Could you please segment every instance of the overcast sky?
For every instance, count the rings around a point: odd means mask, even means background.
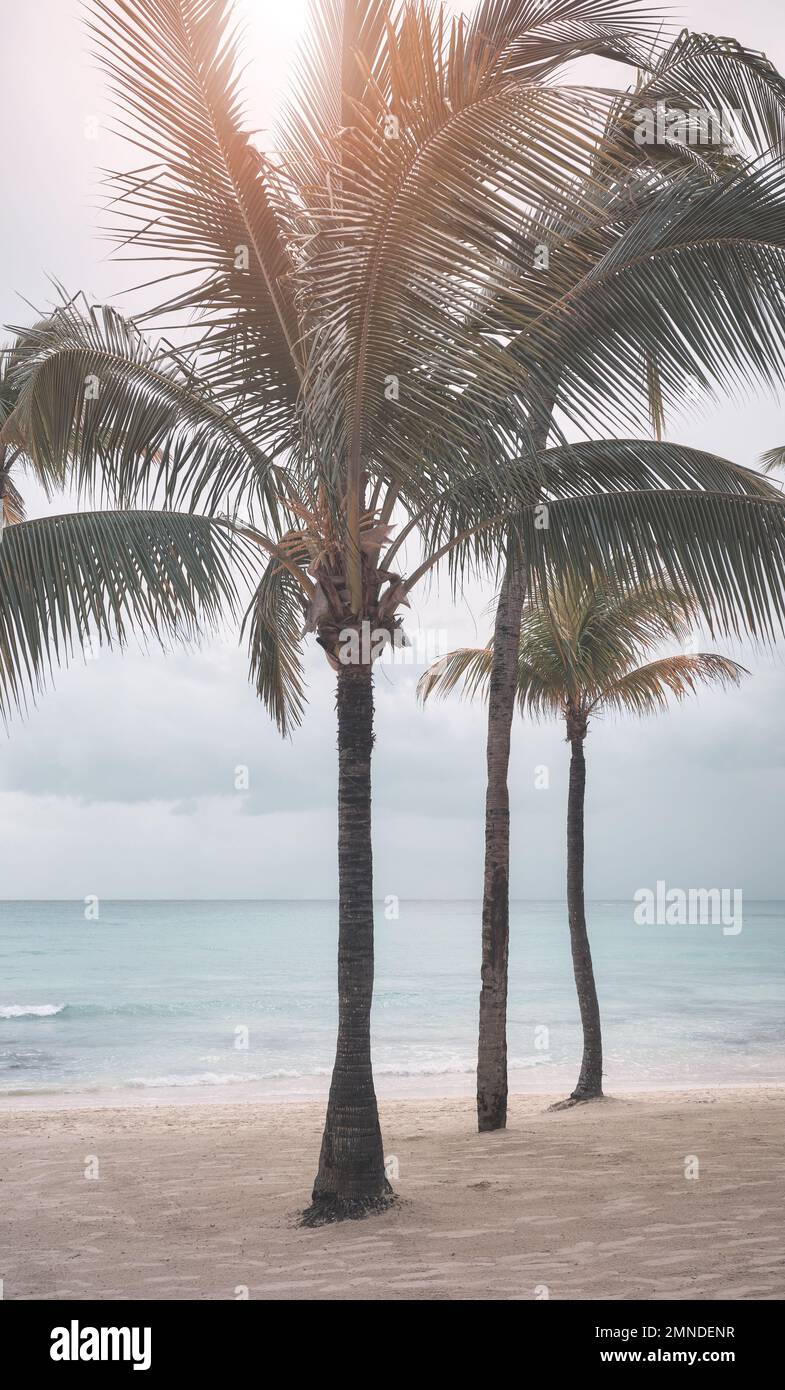
[[[106,654],[62,673],[31,715],[0,737],[0,859],[4,897],[333,897],[336,879],[334,682],[319,649],[309,652],[310,704],[305,725],[291,742],[282,742],[247,684],[247,661],[233,633],[198,652]],[[588,744],[587,889],[596,898],[623,898],[663,877],[670,886],[740,886],[748,897],[785,897],[781,841],[785,775],[785,672],[780,654],[752,658],[753,673],[738,693],[705,695],[657,720],[595,723]],[[4,47],[0,323],[18,325],[30,317],[24,299],[42,308],[52,299],[48,275],[99,300],[122,301],[128,271],[108,261],[94,230],[98,170],[127,159],[100,124],[109,111],[71,0],[0,1]],[[377,741],[374,772],[375,872],[378,896],[477,897],[481,893],[485,722],[483,710],[455,701],[421,712],[414,700],[418,668],[384,669],[377,676]],[[563,897],[567,749],[559,728],[517,722],[512,766],[513,892],[516,897]],[[785,413],[772,398],[754,396],[670,424],[670,437],[752,465],[763,450],[785,441]],[[251,101],[260,127],[271,124],[304,15],[305,0],[244,0],[251,27]],[[691,27],[734,36],[785,66],[781,0],[750,0],[744,5],[695,1],[676,9]],[[421,599],[407,626],[443,632],[449,646],[486,640],[491,589],[453,607],[446,589]],[[235,791],[236,768],[249,768],[250,791]],[[535,767],[549,767],[550,788],[535,789]],[[43,510],[31,489],[31,512]]]

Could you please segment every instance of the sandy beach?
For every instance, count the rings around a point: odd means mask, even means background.
[[[0,1257],[5,1299],[232,1299],[246,1295],[252,1299],[681,1299],[779,1299],[785,1296],[783,1213],[785,1206],[785,1086],[639,1094],[549,1115],[542,1096],[513,1097],[507,1132],[481,1136],[474,1133],[472,1099],[390,1100],[381,1103],[386,1152],[397,1164],[400,1205],[377,1218],[314,1231],[297,1228],[296,1213],[306,1202],[317,1159],[323,1112],[322,1104],[250,1104],[4,1111],[0,1116]]]

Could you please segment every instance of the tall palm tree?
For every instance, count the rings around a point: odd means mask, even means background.
[[[509,350],[526,372],[540,445],[564,414],[581,433],[624,431],[648,415],[659,439],[667,408],[697,394],[736,388],[740,379],[752,377],[778,384],[782,378],[782,350],[769,332],[763,302],[782,322],[783,211],[779,194],[758,226],[753,210],[762,191],[781,184],[785,107],[785,83],[768,59],[729,39],[685,32],[642,57],[640,47],[627,49],[626,60],[640,63],[634,91],[618,95],[587,175],[577,175],[572,207],[557,199],[532,205],[522,223],[519,242],[505,251],[517,266],[517,294],[523,280],[533,291],[514,301],[502,276],[499,292],[489,294],[483,328],[510,335]],[[506,1015],[509,930],[509,801],[507,779],[516,687],[518,633],[531,568],[511,531],[496,615],[488,716],[482,978],[476,1103],[480,1131],[504,1126],[507,1100]],[[660,104],[669,117],[699,109],[743,111],[744,139],[740,149],[685,144],[669,136],[663,145],[638,144],[633,130],[639,116]],[[481,6],[481,12],[502,37],[510,7]],[[547,275],[530,254],[533,242],[549,251]],[[778,226],[773,243],[762,228]]]
[[[297,88],[274,154],[261,153],[244,116],[231,11],[225,0],[91,0],[92,33],[110,78],[123,129],[145,152],[143,165],[110,180],[125,255],[169,263],[149,320],[178,326],[177,345],[156,339],[112,310],[63,309],[25,351],[19,406],[40,468],[68,471],[85,491],[98,486],[126,504],[161,503],[222,518],[255,549],[262,568],[246,624],[256,688],[285,734],[303,717],[302,636],[313,632],[336,673],[339,750],[339,1018],[336,1060],[309,1222],[362,1214],[389,1199],[370,1057],[373,944],[370,803],[375,633],[394,640],[412,588],[444,559],[453,578],[495,562],[513,523],[515,570],[535,587],[553,569],[611,567],[621,587],[663,563],[676,584],[691,580],[705,614],[732,628],[740,601],[764,629],[782,618],[781,581],[785,574],[785,505],[765,480],[701,452],[637,438],[544,448],[543,375],[536,353],[524,349],[542,319],[542,281],[533,276],[527,231],[580,215],[588,244],[610,223],[602,199],[624,204],[640,183],[631,117],[610,123],[614,95],[552,84],[563,64],[592,51],[638,63],[637,40],[657,30],[638,0],[484,0],[470,22],[447,20],[440,7],[407,0],[317,0],[299,67]],[[752,305],[771,343],[785,337],[785,326],[764,310],[775,294],[766,266],[785,242],[784,179],[747,185],[756,212],[716,169],[716,197],[743,237],[761,236],[717,330],[718,352],[731,339],[730,362],[757,353],[743,332],[735,338],[726,325]],[[667,244],[678,211],[652,161],[646,234]],[[607,389],[585,352],[576,354],[572,398],[607,414]],[[682,190],[709,218],[707,161],[682,161]],[[88,409],[82,398],[87,374],[103,384]],[[593,192],[575,199],[603,150]],[[544,498],[551,518],[547,535],[538,524]],[[419,552],[404,573],[406,542]]]
[[[736,685],[747,671],[730,658],[713,653],[660,655],[640,665],[669,637],[685,643],[697,616],[696,604],[683,601],[667,581],[621,594],[604,583],[576,581],[552,590],[545,600],[530,600],[524,605],[519,637],[516,694],[518,708],[523,716],[563,719],[571,752],[567,816],[567,902],[572,959],[583,1034],[583,1056],[577,1084],[570,1097],[552,1109],[602,1097],[603,1057],[601,1020],[585,914],[584,889],[584,817],[586,774],[584,746],[591,720],[606,711],[646,716],[666,709],[669,695],[680,701],[702,684]],[[447,654],[425,672],[417,689],[423,702],[432,694],[444,697],[462,681],[467,696],[488,695],[493,666],[492,645],[482,649],[460,649]]]

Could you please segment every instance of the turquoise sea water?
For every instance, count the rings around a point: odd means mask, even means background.
[[[0,903],[0,1098],[154,1099],[164,1090],[185,1099],[280,1095],[297,1098],[324,1094],[332,1065],[335,1033],[336,906],[330,902],[101,902],[99,920],[85,920],[85,904],[73,902]],[[589,917],[606,1039],[606,1090],[785,1081],[785,903],[745,903],[743,931],[726,937],[719,926],[636,926],[630,902],[591,903]],[[472,1092],[479,978],[479,905],[471,902],[401,902],[399,920],[387,920],[383,906],[378,907],[376,992],[373,1022],[375,1068],[381,1094]],[[519,902],[513,905],[509,1043],[511,1086],[515,1090],[560,1091],[574,1084],[581,1051],[564,904]]]

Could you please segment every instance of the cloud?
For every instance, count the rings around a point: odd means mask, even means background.
[[[194,653],[109,655],[63,674],[26,723],[16,722],[0,757],[0,823],[3,827],[5,894],[142,896],[333,896],[335,884],[337,758],[333,682],[320,651],[309,657],[311,703],[304,727],[292,741],[281,741],[247,683],[244,655],[225,643]],[[673,882],[730,883],[751,896],[779,896],[783,889],[778,847],[783,751],[778,715],[783,693],[783,670],[768,665],[738,693],[708,693],[659,719],[596,722],[588,740],[587,877],[590,895],[625,897],[663,873]],[[413,696],[418,672],[406,668],[378,677],[373,802],[377,894],[477,897],[481,889],[485,760],[485,711],[457,700],[419,709]],[[512,884],[515,896],[550,897],[563,895],[568,749],[558,725],[533,726],[516,719],[511,770]],[[248,767],[249,791],[235,791],[236,768]],[[549,788],[535,786],[535,768],[549,768]],[[766,747],[775,749],[776,768],[765,764]]]

